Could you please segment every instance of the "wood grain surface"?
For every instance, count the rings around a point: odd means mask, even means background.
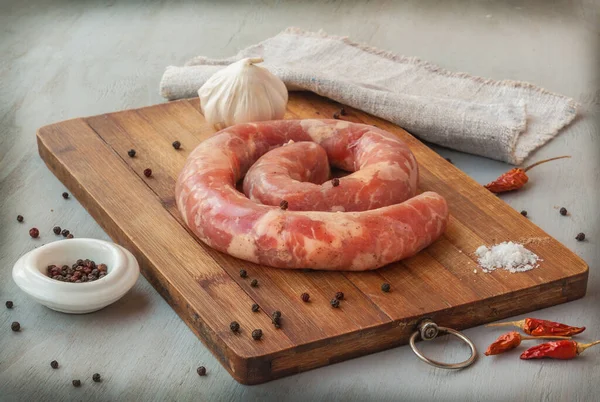
[[[235,379],[246,384],[254,384],[406,343],[420,319],[430,318],[443,326],[460,329],[576,299],[585,295],[588,274],[587,265],[573,253],[401,128],[347,107],[346,120],[376,125],[395,134],[406,142],[416,156],[420,169],[420,191],[437,191],[447,199],[451,213],[447,231],[442,238],[416,256],[371,272],[337,272],[280,270],[239,260],[213,250],[197,240],[185,226],[175,206],[174,193],[175,182],[189,152],[216,131],[205,123],[195,99],[71,120],[42,127],[37,133],[39,153],[51,170],[72,192],[113,239],[133,252],[141,263],[143,274],[214,354]],[[515,275],[502,270],[486,275],[478,268],[472,252],[478,247],[509,240],[525,242],[543,261],[538,269]],[[310,93],[292,93],[285,118],[329,118],[341,106]],[[329,302],[339,290],[346,295],[339,309],[330,308]],[[281,329],[274,328],[269,317],[276,310],[283,312]],[[253,340],[250,333],[259,328],[265,333],[260,341]],[[236,334],[228,328],[231,321],[238,321],[242,329]],[[380,290],[383,282],[391,283],[392,291],[386,294]],[[299,297],[304,292],[311,294],[311,301],[305,304]],[[177,139],[183,147],[177,151],[171,145]],[[259,312],[251,312],[253,302],[262,307]],[[152,168],[152,177],[145,177],[142,171]],[[248,272],[248,278],[239,277],[240,268]],[[259,287],[250,286],[251,279],[258,279]],[[127,156],[130,149],[136,149],[135,157]]]

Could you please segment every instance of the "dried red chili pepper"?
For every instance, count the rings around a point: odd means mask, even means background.
[[[518,321],[487,324],[488,327],[509,326],[515,326],[521,329],[526,333],[537,337],[550,335],[557,336],[570,336],[578,334],[582,332],[587,328],[583,327],[575,327],[556,322],[531,318],[526,318],[526,319]]]
[[[586,349],[595,345],[600,344],[600,340],[591,343],[585,344],[570,340],[562,340],[560,341],[554,341],[541,344],[530,348],[521,354],[520,358],[525,360],[530,359],[539,359],[544,358],[561,359],[565,360],[574,358],[580,354]]]
[[[516,331],[512,331],[500,336],[498,339],[491,344],[489,346],[485,353],[486,356],[495,355],[500,354],[513,349],[519,346],[523,340],[541,339],[538,337],[523,336]],[[570,337],[556,336],[543,337],[549,339],[568,339]]]
[[[521,189],[528,181],[527,171],[536,166],[550,161],[565,158],[570,158],[570,156],[561,156],[539,161],[525,168],[515,168],[503,174],[495,180],[485,185],[484,187],[494,193],[499,193]]]

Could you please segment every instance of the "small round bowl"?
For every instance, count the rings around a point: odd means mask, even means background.
[[[65,313],[82,314],[99,310],[113,303],[122,297],[133,287],[139,276],[139,266],[134,256],[126,249],[113,243],[95,239],[76,238],[57,241],[45,245],[31,251],[21,257],[15,264],[12,272],[13,280],[23,291],[48,308]],[[77,259],[89,259],[94,261],[98,264],[103,263],[107,265],[107,275],[93,282],[74,283],[57,281],[45,275],[46,270],[48,265],[72,265]]]

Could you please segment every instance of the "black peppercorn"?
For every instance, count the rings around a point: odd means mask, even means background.
[[[258,312],[260,308],[258,304],[253,304],[251,310],[252,308],[252,312]]]
[[[340,182],[338,178],[334,178],[333,180],[332,178],[332,183],[333,187],[335,187],[339,186]]]
[[[17,221],[20,223],[23,222],[24,219],[22,215],[18,215],[17,217]]]
[[[381,286],[381,290],[384,292],[389,292],[391,288],[390,284],[388,283],[383,283]]]
[[[282,200],[280,203],[280,208],[283,210],[287,210],[288,208],[288,201],[286,200]]]
[[[63,191],[62,196],[64,199],[68,199],[69,198],[69,194],[66,192],[64,192]]]
[[[173,148],[177,150],[180,149],[181,145],[182,144],[178,141],[174,141],[172,144]]]
[[[5,306],[7,307],[5,308],[12,309],[13,307],[13,302],[11,301],[6,301]]]
[[[197,368],[197,372],[199,376],[205,376],[206,374],[206,368],[204,366],[200,366]]]
[[[559,212],[562,216],[566,216],[567,214],[567,209],[565,207],[561,207],[559,211]]]
[[[131,158],[135,157],[136,153],[137,152],[133,149],[130,149],[128,152],[128,156],[133,157]]]
[[[279,328],[279,327],[281,323],[281,317],[272,317],[272,323],[277,327],[275,328]]]
[[[16,332],[20,331],[20,323],[15,321],[16,322],[12,322],[11,327],[12,331]]]
[[[340,117],[340,116],[339,112],[335,112],[333,115],[334,120],[335,119],[339,119]]]
[[[255,340],[259,340],[261,339],[263,334],[261,329],[256,329],[252,331],[252,338]]]
[[[50,364],[53,369],[57,369],[59,366],[58,362],[55,360],[53,360]]]
[[[234,321],[230,323],[230,328],[232,332],[238,332],[240,328],[240,327],[239,323],[235,321]]]
[[[309,302],[310,298],[310,296],[307,292],[301,294],[301,298],[303,302]]]
[[[61,232],[61,233],[63,237],[67,237],[69,234],[70,233],[69,230],[65,229],[64,228]]]
[[[95,382],[99,382],[101,381],[101,377],[99,373],[95,373],[94,375],[93,373],[92,380]]]
[[[60,226],[55,226],[53,229],[54,234],[58,235],[60,234],[62,229],[61,230]]]
[[[577,233],[576,240],[579,241],[584,241],[585,239],[585,234],[583,233],[579,233],[578,235]]]
[[[148,177],[152,176],[152,170],[150,168],[146,168],[143,172],[144,176]]]
[[[247,277],[247,271],[243,269],[242,268],[239,272],[240,277],[245,278]]]
[[[343,116],[347,115],[347,113],[345,109],[345,108],[342,107],[340,110],[339,114]]]
[[[519,213],[522,213],[520,214],[526,217],[527,215],[528,214],[526,210],[523,210]]]
[[[36,228],[31,228],[29,231],[29,235],[33,238],[38,238],[39,236],[39,230]]]
[[[272,317],[275,318],[280,318],[282,314],[281,313],[280,311],[275,311],[272,313]]]
[[[72,383],[74,387],[80,387],[81,385],[81,381],[77,379],[78,380],[73,380]]]
[[[334,298],[334,299],[331,300],[330,303],[333,308],[338,308],[340,304],[340,301],[339,300]]]
[[[253,279],[250,284],[253,287],[257,287],[258,285],[258,281],[257,279]]]
[[[344,293],[342,292],[338,292],[335,294],[335,298],[338,300],[343,300],[344,298]]]

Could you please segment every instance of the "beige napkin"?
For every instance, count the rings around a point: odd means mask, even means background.
[[[528,83],[505,80],[497,81],[449,71],[413,57],[401,56],[355,43],[346,38],[289,28],[278,35],[243,50],[233,57],[219,60],[200,57],[193,58],[183,67],[168,66],[162,78],[160,88],[161,95],[170,100],[197,96],[197,91],[210,76],[224,66],[245,57],[262,57],[265,61],[262,65],[281,78],[290,90],[308,90],[390,121],[404,128],[421,139],[457,150],[519,165],[534,150],[550,140],[575,117],[577,105],[573,99],[550,92]]]

